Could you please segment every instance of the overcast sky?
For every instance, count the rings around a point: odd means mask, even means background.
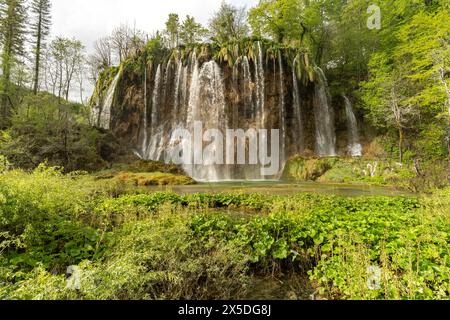
[[[136,27],[150,33],[163,29],[169,13],[177,13],[182,17],[189,15],[193,16],[200,22],[206,25],[210,17],[220,6],[222,0],[75,0],[53,0],[53,17],[52,35],[57,36],[74,37],[82,41],[88,49],[92,47],[93,42],[100,37],[109,35],[114,28],[122,23],[136,24]],[[258,3],[258,0],[229,0],[228,3],[249,8]]]

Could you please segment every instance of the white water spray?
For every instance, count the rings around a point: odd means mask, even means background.
[[[347,119],[348,129],[348,137],[349,141],[348,144],[348,148],[349,154],[353,157],[362,157],[362,146],[360,142],[360,138],[359,133],[357,120],[351,102],[347,96],[343,95],[344,100]]]

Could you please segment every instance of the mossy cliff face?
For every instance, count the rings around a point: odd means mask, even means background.
[[[109,129],[118,137],[131,146],[139,157],[149,160],[161,160],[170,142],[171,132],[177,128],[191,128],[193,121],[203,121],[205,129],[218,128],[223,131],[227,128],[242,129],[280,129],[280,144],[282,161],[297,154],[309,156],[345,155],[348,151],[349,137],[345,112],[339,100],[332,106],[325,83],[305,52],[280,47],[276,44],[249,40],[220,49],[211,45],[204,45],[193,48],[182,48],[170,51],[150,46],[118,68],[107,73],[100,81],[91,102],[94,116],[94,123]],[[236,170],[227,178],[249,178]],[[217,179],[226,179],[224,170],[218,170]],[[96,122],[96,118],[104,120]]]
[[[283,173],[283,177],[285,180],[302,181],[316,181],[321,177],[335,165],[338,160],[333,158],[329,158],[319,159],[320,158],[307,159],[298,157],[290,160],[287,163],[285,169]]]

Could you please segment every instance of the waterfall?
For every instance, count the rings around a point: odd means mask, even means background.
[[[336,156],[336,137],[333,111],[331,105],[331,100],[328,88],[328,82],[322,69],[316,67],[315,70],[318,77],[318,81],[315,86],[314,105],[314,110],[316,130],[316,154],[321,157]]]
[[[282,145],[280,150],[281,152],[281,162],[284,166],[286,155],[286,130],[287,132],[286,123],[286,117],[285,96],[284,77],[283,62],[282,58],[281,51],[278,51],[279,76],[279,84],[280,108],[280,112],[281,136],[281,141]]]
[[[147,65],[145,62],[144,71],[144,112],[143,131],[144,135],[141,149],[141,153],[142,157],[145,157],[147,151],[148,143],[148,108],[147,87]]]
[[[226,129],[228,125],[228,121],[226,112],[224,80],[220,66],[214,61],[212,60],[204,64],[201,74],[201,86],[205,92],[206,96],[202,101],[204,106],[206,106],[206,110],[204,110],[203,119],[205,126],[209,126],[211,128],[215,128]]]
[[[175,121],[177,117],[177,113],[179,109],[180,99],[180,88],[183,70],[183,66],[181,61],[179,61],[175,80],[174,102],[174,112],[173,116]]]
[[[172,63],[172,57],[168,62],[164,71],[164,80],[162,89],[163,89],[162,101],[165,102],[167,101],[169,87],[168,86],[169,82],[170,70]]]
[[[236,96],[233,100],[232,105],[233,109],[232,118],[232,128],[238,128],[239,126],[239,113],[240,109],[239,106],[241,98],[239,83],[239,74],[242,57],[239,57],[233,66],[232,81],[233,88],[233,92]]]
[[[187,120],[187,127],[192,129],[195,121],[199,120],[198,107],[200,96],[199,94],[200,90],[199,79],[200,74],[199,67],[199,63],[196,57],[195,52],[193,56],[194,62],[192,67],[191,65],[191,81],[189,93],[188,109]]]
[[[243,75],[244,79],[243,91],[244,97],[245,110],[245,114],[246,118],[254,116],[256,111],[253,102],[252,85],[252,81],[249,61],[247,57],[245,55],[242,60]],[[260,86],[257,87],[260,88]]]
[[[160,146],[162,133],[161,130],[161,124],[159,123],[161,96],[160,91],[161,93],[162,68],[160,63],[156,70],[152,99],[151,124],[151,139],[149,144],[146,149],[145,159],[159,160],[158,151]]]
[[[157,127],[159,119],[160,98],[161,84],[161,65],[159,64],[156,72],[154,85],[152,99],[152,105],[151,124],[152,132],[153,134],[153,130]]]
[[[119,70],[109,87],[103,104],[103,108],[101,110],[99,120],[99,127],[108,130],[110,129],[111,121],[111,113],[117,86],[118,86],[119,81],[121,76],[121,70]]]
[[[353,157],[362,157],[362,146],[360,142],[360,138],[358,129],[358,125],[357,121],[351,102],[347,96],[343,95],[344,100],[347,119],[348,129],[348,138],[349,136],[348,148],[349,154]]]
[[[255,76],[257,103],[258,112],[257,110],[257,116],[260,120],[260,128],[265,128],[266,122],[265,98],[265,73],[264,66],[263,51],[261,47],[261,44],[258,40],[257,45],[257,56],[254,60],[255,68]]]
[[[185,109],[183,108],[187,105],[188,93],[188,75],[189,75],[187,66],[184,66],[182,70],[182,74],[183,74],[182,78],[181,95],[181,103],[180,108]]]
[[[175,129],[186,130],[195,137],[194,124],[198,121],[203,124],[203,134],[210,129],[218,129],[226,139],[226,128],[243,129],[236,134],[235,150],[246,150],[246,164],[230,165],[215,163],[221,148],[203,136],[204,141],[192,139],[196,147],[203,147],[202,154],[195,147],[197,164],[184,166],[185,171],[198,181],[221,181],[235,179],[260,180],[270,179],[280,175],[276,174],[266,177],[261,175],[261,163],[266,161],[275,146],[267,146],[267,154],[259,153],[262,149],[260,136],[255,139],[252,130],[267,129],[270,144],[271,129],[279,129],[280,164],[282,168],[288,158],[296,153],[303,154],[315,149],[315,154],[322,157],[337,156],[337,141],[332,103],[327,80],[323,71],[317,66],[310,82],[298,72],[308,73],[299,52],[292,61],[286,61],[292,54],[281,50],[275,52],[265,51],[262,43],[255,42],[251,54],[241,54],[232,67],[215,61],[205,50],[201,55],[196,50],[190,51],[188,57],[178,52],[160,63],[155,62],[154,67],[146,66],[139,84],[130,85],[131,90],[115,95],[123,71],[119,71],[104,95],[103,102],[95,102],[97,107],[93,109],[93,115],[104,128],[109,128],[118,134],[135,142],[136,155],[147,160],[170,161],[169,152],[180,143],[179,138],[172,136]],[[360,156],[362,152],[356,117],[349,99],[344,96],[348,128],[348,152],[353,156]],[[131,71],[127,69],[127,79],[137,79],[128,75]],[[133,105],[137,101],[142,104],[141,94],[144,98],[143,104]],[[143,90],[138,92],[139,98],[135,95],[136,89]],[[115,102],[115,96],[123,100]],[[113,108],[116,103],[122,108]],[[227,149],[222,151],[225,158]],[[256,151],[255,144],[260,148]],[[94,98],[101,100],[101,96]]]
[[[297,76],[296,69],[298,61],[298,55],[294,60],[292,69],[293,81],[293,102],[294,116],[296,123],[297,129],[294,135],[295,141],[298,141],[297,148],[299,154],[304,153],[304,141],[303,122],[301,108],[300,99],[300,95]]]
[[[202,121],[205,130],[212,129],[220,129],[224,132],[228,126],[228,119],[226,114],[226,110],[224,86],[224,79],[220,67],[215,61],[211,61],[204,63],[200,70],[198,61],[195,61],[191,83],[187,127],[191,129],[195,121]],[[210,181],[229,180],[230,176],[226,166],[222,165],[212,164],[216,152],[223,152],[223,150],[216,150],[212,147],[209,154],[206,150],[203,156],[203,163],[212,163],[209,165],[188,165],[184,167],[197,181]]]

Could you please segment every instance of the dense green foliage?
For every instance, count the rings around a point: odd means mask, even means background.
[[[34,43],[33,50],[34,48],[34,63],[33,86],[33,90],[34,94],[37,94],[39,88],[41,69],[42,52],[45,47],[45,42],[50,33],[51,19],[51,4],[50,0],[33,0],[31,3],[31,10],[33,15],[32,32]]]
[[[375,1],[362,0],[350,1],[261,0],[259,5],[250,10],[249,21],[256,35],[269,37],[282,44],[301,48],[307,51],[317,65],[322,67],[330,80],[335,99],[340,100],[339,96],[343,93],[354,96],[358,107],[364,110],[366,120],[391,144],[385,148],[401,162],[408,161],[404,154],[409,152],[413,157],[428,159],[443,159],[449,154],[450,106],[450,32],[449,21],[450,4],[448,0],[425,1],[421,0]],[[374,28],[370,25],[379,9],[380,26]]]
[[[24,51],[26,32],[25,25],[26,15],[25,2],[22,0],[2,0],[0,3],[0,39],[2,50],[1,56],[2,78],[0,90],[1,96],[1,109],[0,128],[7,126],[9,117],[12,113],[12,109],[16,94],[15,86],[11,86],[12,71],[22,59]]]
[[[41,167],[29,174],[14,170],[0,175],[0,284],[0,298],[5,299],[216,299],[243,298],[252,288],[252,280],[256,275],[277,276],[293,272],[307,276],[324,298],[386,299],[442,299],[450,296],[450,274],[449,229],[450,195],[447,190],[428,198],[381,197],[347,198],[306,194],[287,197],[267,196],[256,194],[198,194],[182,196],[171,193],[149,193],[132,189],[122,191],[83,175],[63,175],[56,169]],[[66,285],[65,272],[70,265],[78,265],[81,274],[79,291]],[[370,290],[366,283],[371,279],[367,269],[372,266],[380,267],[379,289]]]
[[[448,76],[450,61],[450,27],[447,22],[450,18],[450,10],[436,11],[429,9],[417,13],[409,18],[408,22],[400,27],[395,28],[395,40],[384,50],[372,55],[369,65],[371,76],[363,85],[362,94],[368,119],[379,128],[398,131],[392,134],[399,143],[397,149],[400,153],[400,161],[403,161],[404,143],[408,143],[410,149],[422,156],[430,158],[444,158],[450,150],[447,145],[450,108],[449,81]]]
[[[33,169],[46,160],[50,165],[63,166],[67,171],[82,170],[97,170],[105,167],[105,160],[110,160],[114,155],[109,150],[102,152],[102,148],[108,148],[108,134],[100,132],[92,128],[86,120],[86,110],[83,105],[63,101],[50,94],[40,92],[37,96],[30,94],[23,98],[22,103],[17,107],[16,112],[12,118],[10,128],[2,132],[0,136],[0,153],[7,157],[11,164],[18,168]],[[115,139],[110,138],[111,149],[119,150]],[[102,157],[102,153],[107,154]]]

